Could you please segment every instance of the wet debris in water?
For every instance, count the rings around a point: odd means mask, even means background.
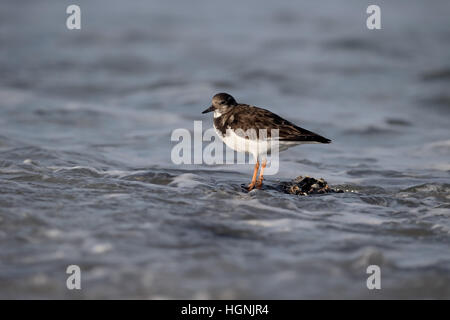
[[[314,194],[337,193],[343,193],[344,191],[339,189],[335,189],[331,188],[328,184],[323,178],[317,179],[307,176],[303,177],[299,176],[293,180],[289,182],[280,182],[279,184],[281,191],[288,194],[301,195],[305,196]]]
[[[317,179],[307,176],[303,177],[299,176],[291,181],[281,181],[273,182],[265,181],[262,187],[263,190],[273,190],[284,193],[302,196],[312,195],[317,194],[336,193],[353,192],[351,191],[331,188],[328,184],[323,178]],[[248,192],[248,188],[246,184],[241,184],[241,188],[243,192]]]

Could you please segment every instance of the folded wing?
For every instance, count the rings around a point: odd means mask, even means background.
[[[255,129],[259,137],[259,130],[263,129],[267,130],[267,137],[271,138],[271,131],[278,128],[278,140],[283,141],[321,143],[330,143],[330,140],[313,132],[309,131],[298,126],[265,109],[246,105],[239,105],[234,108],[233,112],[229,115],[227,115],[227,123],[233,130],[240,129],[246,131],[250,129]]]

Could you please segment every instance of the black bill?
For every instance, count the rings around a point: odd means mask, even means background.
[[[211,106],[202,112],[203,114],[214,111],[215,109],[212,104]]]

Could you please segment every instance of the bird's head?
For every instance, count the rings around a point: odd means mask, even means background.
[[[235,99],[230,95],[226,93],[217,93],[212,99],[212,105],[201,113],[206,113],[214,111],[216,111],[220,114],[222,114],[226,112],[231,108],[237,105],[237,103]]]

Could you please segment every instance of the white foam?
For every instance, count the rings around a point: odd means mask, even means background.
[[[203,184],[203,183],[197,180],[201,178],[199,176],[191,173],[186,173],[178,176],[173,179],[168,185],[170,186],[174,186],[182,188],[193,188]]]
[[[310,221],[301,220],[295,219],[297,220],[289,219],[267,219],[265,220],[248,220],[244,222],[248,224],[254,226],[266,228],[270,228],[274,229],[278,232],[289,232],[293,229],[302,228],[315,228],[316,224]]]
[[[96,173],[100,175],[106,175],[120,178],[133,174],[145,173],[147,171],[143,170],[136,171],[122,170],[99,170],[93,167],[89,166],[48,166],[47,168],[54,171],[54,172],[58,172],[64,170],[78,170],[83,169],[91,171]]]
[[[108,243],[103,243],[105,244],[98,244],[94,245],[91,249],[91,252],[95,254],[101,254],[110,251],[112,249],[112,245]]]

